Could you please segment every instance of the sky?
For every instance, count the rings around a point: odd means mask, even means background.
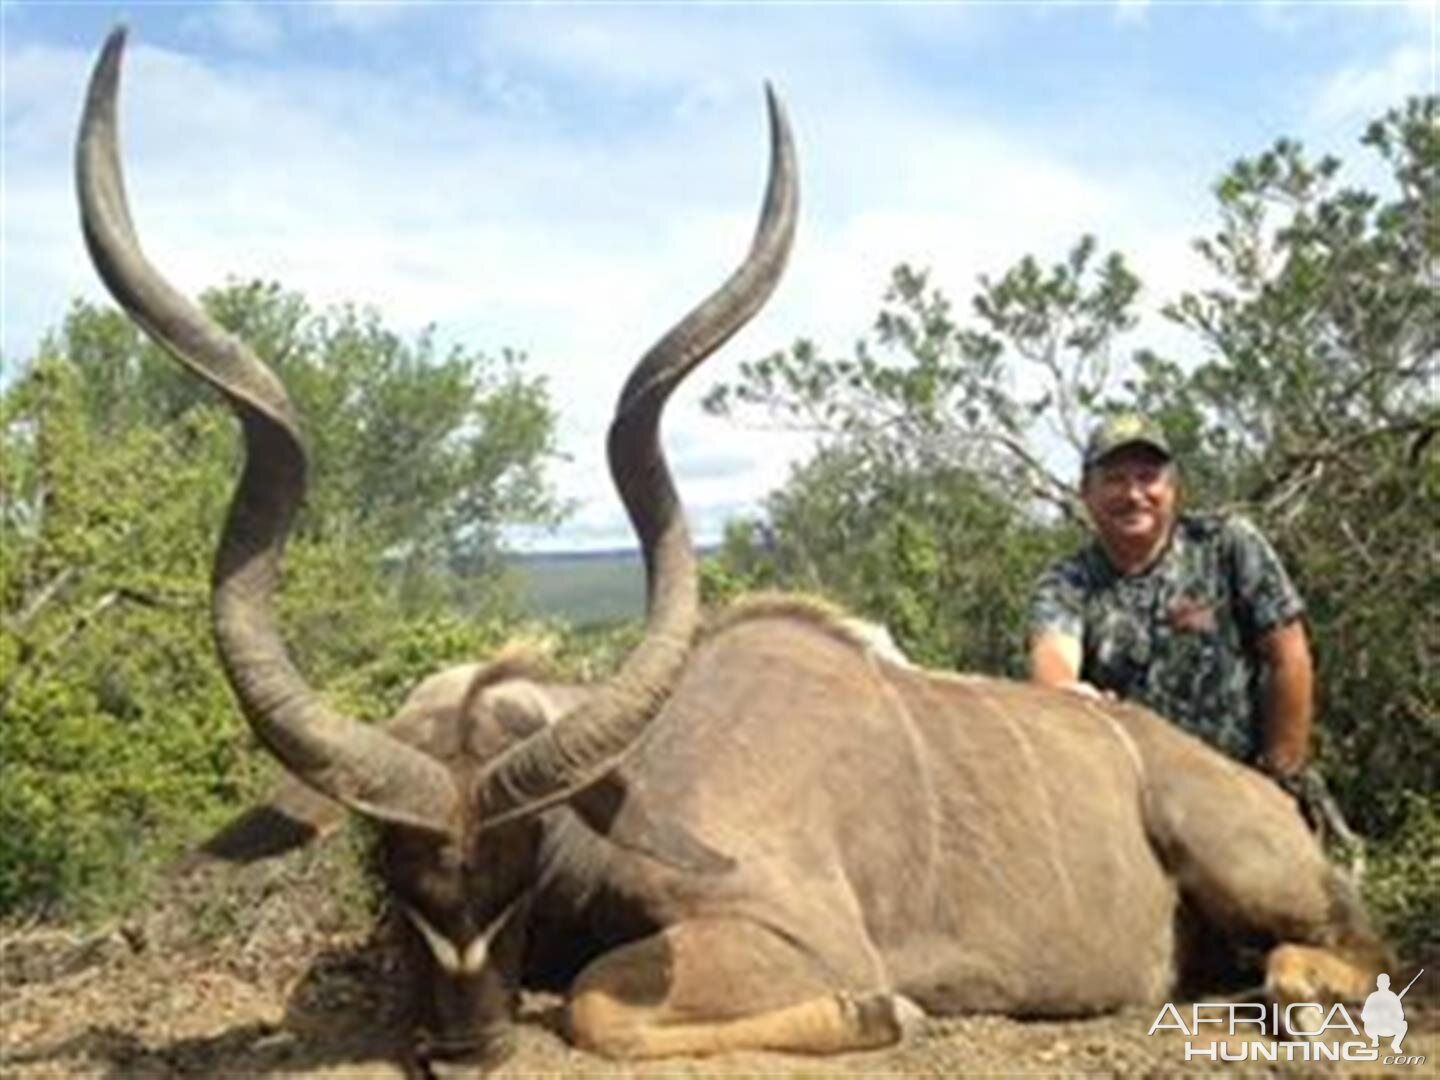
[[[754,512],[810,449],[808,438],[703,416],[704,390],[803,335],[839,354],[870,329],[893,266],[908,261],[959,303],[1026,253],[1055,261],[1085,232],[1123,253],[1144,282],[1141,322],[1127,347],[1151,346],[1181,357],[1192,347],[1156,314],[1162,302],[1206,280],[1190,242],[1215,226],[1211,186],[1229,163],[1287,135],[1352,163],[1348,176],[1365,182],[1364,124],[1410,95],[1435,92],[1437,2],[1090,2],[658,4],[633,3],[62,3],[0,2],[3,157],[0,161],[0,354],[12,375],[77,297],[107,299],[82,247],[71,180],[72,141],[90,63],[110,26],[123,21],[131,30],[121,93],[121,132],[132,211],[149,258],[191,295],[232,278],[276,280],[322,307],[351,301],[376,308],[391,327],[495,354],[517,348],[550,383],[564,456],[550,475],[575,512],[554,534],[515,534],[518,545],[554,549],[632,546],[631,535],[603,465],[604,429],[633,360],[739,263],[752,232],[767,169],[763,82],[775,84],[796,129],[802,214],[793,258],[770,305],[680,390],[666,411],[665,442],[699,540],[717,540],[728,517]]]

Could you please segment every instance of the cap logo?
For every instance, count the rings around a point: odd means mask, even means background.
[[[1139,416],[1132,415],[1118,417],[1111,423],[1109,432],[1111,440],[1126,439],[1142,435],[1144,428],[1144,423]]]

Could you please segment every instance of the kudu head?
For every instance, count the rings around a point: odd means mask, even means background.
[[[106,42],[92,74],[77,143],[76,172],[83,232],[97,271],[130,317],[187,369],[219,391],[242,425],[246,458],[218,547],[213,576],[213,628],[225,674],[256,737],[305,788],[305,798],[357,812],[379,826],[379,867],[420,953],[416,1002],[428,1057],[496,1060],[506,1047],[543,811],[566,802],[603,827],[614,811],[614,795],[595,797],[660,709],[685,663],[700,616],[693,545],[657,434],[664,403],[682,379],[751,318],[771,294],[786,261],[794,231],[797,199],[793,147],[782,108],[768,93],[772,162],[764,206],[751,249],[735,274],[660,339],[634,368],[620,396],[608,443],[610,469],[643,548],[648,592],[646,634],[616,674],[558,718],[534,717],[474,694],[454,696],[387,725],[367,725],[330,709],[290,663],[272,605],[285,541],[305,489],[307,461],[300,430],[286,391],[273,371],[170,284],[149,264],[140,249],[124,192],[117,137],[116,96],[125,31],[117,28]],[[679,862],[696,853],[680,844]]]

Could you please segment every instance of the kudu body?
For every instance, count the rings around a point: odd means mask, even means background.
[[[749,1048],[831,1053],[888,1044],[918,1012],[1001,1011],[1024,1015],[1077,1015],[1161,998],[1175,978],[1180,901],[1218,925],[1269,939],[1272,992],[1281,997],[1364,988],[1379,953],[1356,908],[1282,792],[1143,710],[996,680],[925,672],[894,662],[841,619],[802,602],[772,598],[747,603],[701,632],[694,554],[658,438],[660,412],[673,387],[752,316],[771,292],[787,257],[797,212],[793,151],[783,112],[771,97],[771,176],[755,242],[738,272],[642,357],[622,392],[609,442],[611,468],[645,552],[649,601],[645,637],[613,678],[586,688],[542,681],[512,663],[454,668],[424,682],[389,725],[364,726],[325,707],[287,660],[271,606],[281,547],[304,486],[305,455],[287,397],[271,371],[164,282],[140,254],[123,192],[114,119],[122,36],[117,31],[96,63],[76,155],[84,234],[101,275],[133,319],[226,398],[244,426],[247,460],[216,559],[214,603],[217,646],[240,705],[259,740],[300,781],[211,841],[211,855],[240,860],[293,848],[348,808],[378,824],[379,868],[409,930],[421,1060],[495,1060],[503,1054],[527,955],[548,951],[580,969],[569,986],[568,1027],[577,1044],[617,1057],[709,1053]]]

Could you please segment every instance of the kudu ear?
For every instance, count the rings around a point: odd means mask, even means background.
[[[344,821],[348,812],[343,806],[291,777],[279,784],[262,803],[245,811],[222,828],[181,861],[177,869],[183,873],[207,862],[249,863],[286,854],[317,839],[322,839],[335,831]]]
[[[570,798],[569,804],[589,825],[615,845],[682,872],[693,874],[716,875],[730,872],[737,866],[734,860],[710,847],[678,822],[652,818],[644,808],[644,800],[630,797],[626,782],[620,774],[613,772]]]
[[[261,803],[243,812],[176,864],[176,873],[186,874],[208,863],[223,862],[243,865],[287,854],[314,841],[325,839],[342,825],[349,812],[343,805],[293,777],[285,777]],[[403,713],[380,726],[391,736],[408,745],[417,745],[428,735],[430,718],[425,713]]]

